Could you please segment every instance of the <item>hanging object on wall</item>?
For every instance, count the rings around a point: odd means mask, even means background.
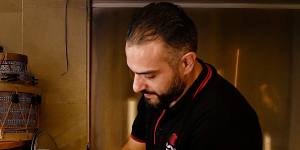
[[[39,106],[41,102],[40,90],[36,86],[37,80],[32,74],[28,72],[27,67],[27,56],[21,54],[2,52],[0,52],[0,117],[0,148],[7,143],[15,145],[15,146],[22,142],[30,141],[39,124]]]

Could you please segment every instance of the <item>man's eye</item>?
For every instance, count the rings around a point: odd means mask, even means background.
[[[145,78],[152,79],[156,76],[152,74],[147,74],[146,73]]]

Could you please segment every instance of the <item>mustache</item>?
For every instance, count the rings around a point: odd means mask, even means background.
[[[142,90],[141,93],[144,94],[153,94],[158,95],[156,92],[147,90]]]

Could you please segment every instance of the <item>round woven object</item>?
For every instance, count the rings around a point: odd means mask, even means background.
[[[28,63],[27,56],[25,55],[13,53],[0,53],[0,77],[1,81],[8,82],[15,82],[28,84],[32,84],[32,85],[36,84],[36,80],[33,75],[29,74],[27,70],[27,61]]]
[[[14,84],[8,83],[0,83],[0,141],[20,141],[31,140],[34,130],[38,128],[38,112],[39,106],[41,99],[39,95],[39,91],[36,87],[27,85]]]
[[[1,53],[0,54],[0,60],[5,61],[14,61],[25,62],[23,63],[27,64],[28,59],[26,55],[19,54],[15,53],[11,53],[3,52]]]

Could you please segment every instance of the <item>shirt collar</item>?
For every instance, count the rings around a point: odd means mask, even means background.
[[[198,59],[196,60],[201,64],[202,68],[201,72],[200,73],[197,78],[191,86],[187,91],[176,104],[172,107],[167,109],[168,112],[175,112],[179,111],[184,108],[184,106],[191,102],[192,102],[193,96],[199,86],[205,79],[208,73],[208,68],[207,66],[202,60]]]

